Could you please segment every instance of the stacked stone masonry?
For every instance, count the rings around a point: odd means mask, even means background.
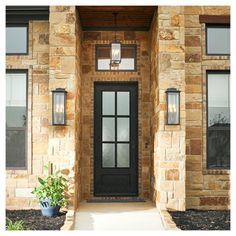
[[[37,206],[37,202],[31,193],[32,189],[37,185],[37,177],[43,175],[43,166],[48,163],[49,124],[49,43],[49,22],[45,21],[29,21],[29,55],[13,56],[6,56],[6,69],[28,69],[28,119],[27,128],[28,141],[27,145],[28,147],[27,170],[7,170],[6,175],[6,203],[7,207],[13,207],[15,208],[20,207],[31,208]]]
[[[152,157],[154,174],[152,179],[153,193],[154,200],[160,209],[166,209],[164,208],[183,210],[185,209],[185,118],[185,73],[185,65],[184,61],[185,57],[184,32],[184,7],[169,7],[159,6],[153,21],[152,30],[152,41],[151,70],[153,113],[152,126],[153,150]],[[180,96],[181,105],[180,108],[180,125],[170,126],[166,125],[166,97],[165,90],[173,87],[181,91]]]
[[[205,54],[205,48],[206,44],[205,39],[205,24],[200,24],[199,19],[199,15],[230,15],[230,7],[226,6],[210,7],[194,7],[186,6],[184,7],[185,21],[185,45],[186,49],[185,60],[186,102],[185,106],[186,112],[186,208],[209,209],[222,209],[229,208],[230,174],[229,170],[207,170],[206,161],[206,70],[226,70],[230,69],[230,56],[209,56]]]
[[[149,32],[129,31],[119,31],[116,38],[124,44],[137,44],[137,71],[131,72],[98,72],[95,68],[95,44],[109,44],[114,38],[113,32],[105,31],[82,31],[76,6],[51,6],[49,21],[29,21],[29,55],[6,56],[6,69],[28,69],[28,121],[27,170],[6,170],[6,202],[7,208],[27,208],[38,207],[37,201],[31,193],[32,188],[37,185],[37,178],[46,174],[42,168],[49,162],[53,163],[53,171],[60,169],[65,177],[69,179],[70,185],[67,194],[70,205],[76,209],[80,201],[93,197],[93,94],[95,81],[139,81],[138,104],[139,174],[139,196],[145,199],[150,199],[161,209],[171,209],[184,210],[189,208],[202,209],[224,209],[229,208],[230,197],[230,170],[208,170],[206,166],[206,71],[214,69],[221,70],[230,70],[230,56],[205,56],[205,25],[199,23],[199,15],[230,15],[230,8],[226,6],[159,6],[154,16]],[[67,115],[67,127],[54,127],[51,120],[52,104],[51,90],[62,87],[68,91],[66,111]],[[174,87],[180,90],[180,125],[166,125],[166,88]]]

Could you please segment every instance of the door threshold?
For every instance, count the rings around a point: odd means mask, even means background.
[[[119,203],[123,203],[138,202],[144,202],[146,201],[142,198],[137,197],[123,198],[119,197],[121,198],[107,198],[101,199],[103,198],[98,198],[94,197],[96,198],[91,198],[86,201],[89,203],[117,203],[115,202]]]

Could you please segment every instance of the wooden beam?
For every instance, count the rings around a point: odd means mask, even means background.
[[[140,11],[144,13],[147,12],[151,12],[155,10],[156,10],[157,6],[80,6],[78,7],[79,11],[84,12],[135,12]]]
[[[199,22],[201,23],[205,23],[220,24],[230,24],[230,15],[199,15]]]

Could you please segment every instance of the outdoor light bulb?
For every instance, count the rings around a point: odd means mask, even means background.
[[[172,104],[172,112],[176,112],[176,108],[175,104]]]
[[[119,50],[117,49],[113,49],[113,58],[117,58],[119,55]]]
[[[63,113],[64,111],[64,105],[62,104],[61,103],[59,112]]]
[[[173,104],[169,104],[169,112],[174,112],[174,105]]]
[[[56,113],[59,113],[60,111],[60,105],[58,104],[56,104],[56,110],[55,108]]]

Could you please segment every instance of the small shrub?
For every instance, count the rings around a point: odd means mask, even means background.
[[[31,192],[36,195],[40,202],[41,201],[45,199],[49,199],[50,201],[50,205],[53,206],[57,206],[55,205],[62,206],[60,207],[66,206],[66,199],[64,193],[64,192],[68,186],[68,181],[59,174],[58,170],[56,173],[48,175],[48,176],[42,179],[43,178],[38,178],[39,184],[39,186],[34,188],[35,189]],[[49,169],[47,168],[49,167],[45,166],[45,170]]]
[[[20,220],[21,221],[16,221],[14,222],[8,218],[7,219],[6,226],[6,230],[11,230],[9,231],[16,230],[26,230],[25,224],[24,221]]]

